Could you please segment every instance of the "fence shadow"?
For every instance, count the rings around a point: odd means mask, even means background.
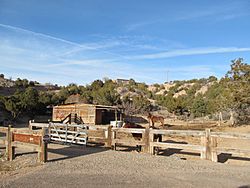
[[[158,156],[159,155],[166,156],[170,156],[176,154],[190,155],[195,156],[200,156],[200,153],[195,152],[191,152],[183,151],[183,149],[179,149],[169,148],[167,149],[160,149],[159,152]],[[188,144],[188,142],[181,141],[167,140],[162,142],[164,143],[168,143],[183,144]]]
[[[248,185],[239,186],[238,188],[250,188],[250,184]]]
[[[118,145],[116,151],[129,152],[135,151],[139,152],[139,148],[135,146],[128,146]]]
[[[168,148],[170,149],[160,150],[159,155],[166,156],[170,156],[176,154],[180,154],[194,156],[200,156],[200,153],[191,152],[181,151],[184,149],[174,149]]]
[[[102,152],[109,150],[109,148],[105,148],[98,144],[94,144],[96,145],[81,146],[77,145],[61,145],[61,147],[57,148],[49,147],[48,150],[48,162],[52,162],[59,161],[67,159],[75,158],[77,157],[89,155],[97,153]],[[58,155],[60,156],[57,156]]]
[[[39,152],[33,151],[29,152],[17,152],[15,153],[15,157],[22,156],[23,155],[36,154]]]
[[[218,155],[218,162],[223,163],[224,163],[230,159],[236,160],[249,161],[250,161],[250,157],[236,157],[231,155],[233,154],[222,153]]]

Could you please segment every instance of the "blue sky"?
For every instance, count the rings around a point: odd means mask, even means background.
[[[230,68],[231,60],[242,56],[248,64],[250,57],[250,1],[246,0],[196,1],[177,0],[173,1],[167,0],[136,0],[73,0],[46,0],[40,1],[36,0],[0,0],[0,73],[4,73],[7,77],[18,78],[26,78],[44,83],[48,82],[66,85],[70,83],[87,84],[96,79],[108,78],[133,78],[138,81],[149,83],[161,83],[172,80],[182,80],[212,76],[222,77]]]

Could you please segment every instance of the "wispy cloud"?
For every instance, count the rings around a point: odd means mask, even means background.
[[[179,21],[192,20],[203,19],[201,20],[207,19],[215,21],[221,21],[234,19],[240,17],[249,15],[249,2],[247,1],[231,1],[231,2],[224,4],[226,3],[219,3],[215,5],[209,6],[201,6],[201,8],[197,10],[186,9],[182,12],[178,12],[180,13],[174,18],[174,21]]]
[[[206,21],[215,22],[226,21],[250,15],[249,10],[249,5],[250,7],[249,1],[230,1],[232,2],[223,3],[209,4],[208,6],[200,5],[182,8],[181,6],[175,7],[175,11],[166,11],[164,14],[164,20],[162,17],[158,17],[152,16],[155,18],[150,20],[133,21],[129,24],[125,25],[124,30],[127,32],[142,30],[150,27],[155,26],[155,28],[162,27],[166,26],[166,24],[172,23],[177,23],[181,21],[195,21],[199,20],[203,22]]]
[[[62,63],[58,63],[46,65],[44,67],[52,68],[55,67],[70,66],[79,65],[83,66],[98,67],[104,67],[102,66],[109,67],[107,66],[115,60],[107,59],[86,59],[72,60],[68,60],[62,59],[63,62]]]
[[[152,25],[153,24],[157,23],[162,21],[162,19],[154,19],[156,20],[141,21],[142,22],[132,23],[125,26],[125,30],[129,32],[132,31],[137,30],[137,29]]]
[[[1,24],[0,22],[0,26],[8,29],[15,30],[15,31],[28,33],[32,35],[41,37],[51,39],[65,43],[69,44],[74,46],[83,47],[83,46],[77,43],[72,42],[64,39],[60,38],[45,34],[37,32],[32,31],[18,27],[13,26],[9,25]]]
[[[128,57],[128,59],[153,59],[166,58],[183,56],[194,55],[201,55],[210,54],[223,53],[242,52],[250,52],[250,48],[246,48],[230,47],[220,47],[216,48],[202,48],[186,49],[174,50],[158,53],[141,55]]]

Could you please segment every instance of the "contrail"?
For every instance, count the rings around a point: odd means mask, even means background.
[[[5,28],[14,30],[24,32],[29,33],[35,36],[38,36],[51,39],[58,41],[78,47],[78,49],[75,49],[67,52],[61,55],[61,56],[69,54],[75,51],[86,50],[98,50],[97,48],[84,45],[74,42],[60,38],[45,34],[25,29],[22,28],[9,25],[3,24],[0,23],[0,26]],[[102,50],[102,52],[108,54],[120,57],[121,58],[125,59],[125,57],[119,54],[110,52],[105,50]]]
[[[146,54],[142,55],[134,56],[129,57],[129,59],[155,59],[166,58],[183,56],[194,55],[200,55],[211,54],[222,53],[241,52],[245,52],[250,51],[250,48],[246,48],[230,47],[219,47],[217,48],[197,48],[174,50],[159,53],[151,54]]]
[[[45,34],[36,32],[29,30],[18,27],[13,26],[9,25],[1,24],[0,22],[0,26],[5,28],[14,30],[24,32],[29,33],[33,35],[42,37],[51,39],[65,43],[75,46],[83,48],[84,47],[89,48],[87,47],[77,43],[73,42],[60,38]]]

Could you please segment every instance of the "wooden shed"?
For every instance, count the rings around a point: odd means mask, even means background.
[[[123,109],[119,108],[115,106],[94,105],[92,104],[65,104],[67,105],[63,105],[55,106],[53,108],[53,112],[52,121],[61,121],[65,119],[65,118],[70,115],[68,114],[75,115],[83,121],[83,123],[87,124],[98,125],[102,125],[109,124],[111,120],[112,121],[121,120],[123,119]]]

